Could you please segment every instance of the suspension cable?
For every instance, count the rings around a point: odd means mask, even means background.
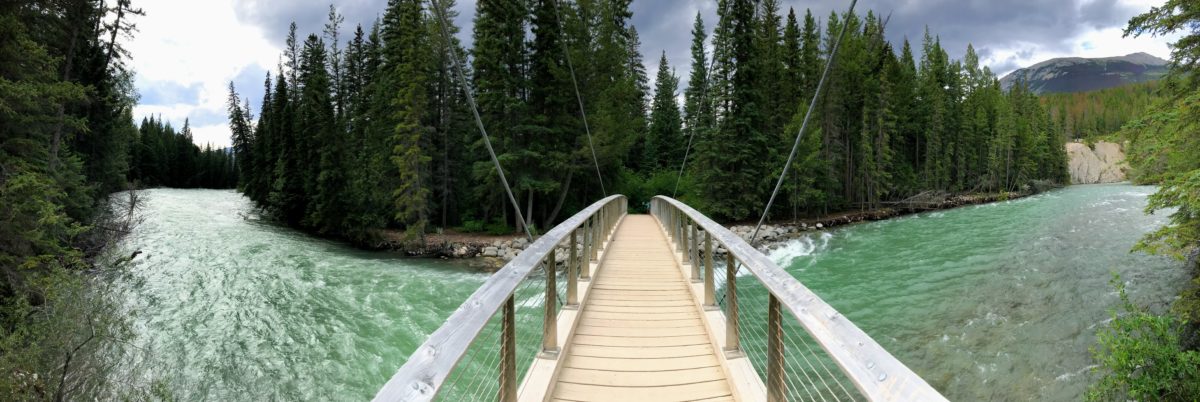
[[[466,79],[464,69],[458,57],[457,51],[452,46],[453,42],[448,27],[449,23],[442,8],[444,4],[439,0],[434,0],[431,6],[438,20],[448,53],[450,53],[456,74],[471,107],[476,124],[482,137],[483,141],[506,192],[507,196],[512,204],[528,239],[532,242],[533,236],[528,224],[521,211],[518,203],[507,180],[503,169],[494,150],[484,124],[480,116],[479,110],[475,100],[473,92]]]
[[[714,44],[714,49],[712,57],[709,61],[709,66],[705,73],[705,81],[701,93],[700,102],[698,106],[702,111],[708,101],[708,94],[712,83],[711,81],[718,50],[727,50],[726,45],[728,41],[720,43],[722,47],[718,49],[718,44]],[[676,197],[683,173],[685,170],[697,129],[699,117],[695,117],[692,123],[687,146],[685,149],[685,154],[673,188],[672,198]],[[721,15],[718,15],[717,23],[714,27],[713,38],[715,42],[717,30],[720,28],[720,19],[722,15],[728,15],[729,4],[734,0],[726,0],[722,6]]]
[[[791,166],[797,153],[800,144],[821,93],[827,81],[828,75],[835,60],[840,44],[847,30],[848,24],[848,17],[854,9],[858,0],[852,0],[847,16],[847,21],[843,23],[838,37],[835,42],[825,66],[820,80],[811,100],[800,129],[797,135],[792,148],[770,198],[752,234],[748,243],[753,244],[761,228],[765,221]]]
[[[559,8],[558,0],[551,0],[555,10],[556,24],[558,28],[560,36],[560,41],[572,80],[577,101],[587,137],[598,180],[604,197],[608,196],[601,173],[592,135],[590,129],[582,96],[580,91],[567,42],[567,37],[562,20],[562,14]]]

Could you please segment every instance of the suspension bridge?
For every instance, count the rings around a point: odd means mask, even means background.
[[[482,285],[409,358],[376,394],[375,401],[483,400],[516,401],[777,401],[796,400],[945,401],[944,397],[858,327],[746,241],[689,206],[667,196],[653,198],[647,215],[630,215],[627,197],[607,193],[566,43],[562,43],[603,198],[542,235]],[[447,49],[474,115],[481,137],[519,221],[525,221],[490,141],[456,51]],[[791,165],[846,29],[842,26],[783,171]],[[444,3],[435,0],[431,7],[447,43],[451,43]],[[785,175],[781,174],[750,241],[754,240],[781,188]],[[679,169],[682,177],[687,162],[687,151]]]
[[[654,198],[648,215],[627,215],[627,198],[616,194],[593,204],[548,232],[489,279],[448,318],[377,393],[375,401],[471,400],[530,401],[806,400],[939,401],[945,398],[854,324],[743,239],[683,203],[667,197]]]

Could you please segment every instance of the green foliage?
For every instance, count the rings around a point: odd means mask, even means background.
[[[1135,250],[1159,254],[1171,255],[1181,259],[1197,248],[1197,241],[1200,237],[1200,168],[1183,174],[1173,176],[1161,183],[1159,191],[1149,197],[1149,202],[1145,211],[1151,214],[1166,209],[1177,208],[1170,216],[1170,223],[1148,234],[1138,244]]]
[[[132,76],[124,61],[128,56],[119,40],[133,32],[129,17],[142,14],[126,1],[73,0],[0,2],[0,115],[0,373],[0,400],[98,400],[136,398],[144,381],[152,377],[128,364],[133,379],[117,375],[108,354],[130,338],[128,326],[100,276],[108,273],[105,252],[129,226],[109,201],[118,198],[111,193],[127,188],[126,177],[140,175],[143,139],[130,114],[133,106]],[[168,147],[172,154],[179,148],[171,135]]]
[[[1116,133],[1127,123],[1143,115],[1150,107],[1161,99],[1160,89],[1162,85],[1158,80],[1095,91],[1057,94],[1048,94],[1041,97],[1043,105],[1053,113],[1054,117],[1062,127],[1068,138],[1092,141],[1109,137]]]
[[[1182,349],[1178,330],[1184,324],[1172,315],[1157,315],[1130,302],[1119,276],[1115,274],[1111,282],[1120,296],[1119,308],[1111,310],[1109,326],[1097,332],[1097,344],[1090,349],[1098,364],[1094,370],[1102,375],[1100,380],[1089,388],[1086,399],[1090,401],[1119,400],[1193,401],[1200,393],[1200,352]]]

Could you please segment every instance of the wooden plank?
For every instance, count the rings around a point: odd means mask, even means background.
[[[597,312],[593,311],[588,313],[589,317],[596,319],[633,319],[645,321],[671,321],[686,318],[699,318],[698,313],[684,313],[686,314],[674,313],[665,314],[659,313],[627,313]]]
[[[620,346],[673,346],[696,345],[709,345],[709,341],[707,337],[703,336],[680,336],[674,337],[640,338],[617,337],[586,335],[575,335],[573,343],[577,345]]]
[[[595,301],[602,300],[690,300],[690,295],[682,292],[657,292],[653,293],[639,292],[630,292],[606,291],[604,292],[597,292],[592,295],[591,300]]]
[[[670,337],[700,335],[706,335],[704,328],[700,326],[677,328],[627,328],[597,327],[588,325],[584,322],[576,328],[576,335],[589,335],[632,338],[656,337]]]
[[[648,359],[635,359],[604,357],[573,356],[565,362],[566,367],[586,369],[635,372],[650,371],[665,371],[704,367],[719,367],[719,363],[710,354],[701,356],[671,357]]]
[[[588,320],[587,325],[605,327],[628,327],[635,328],[656,327],[660,328],[673,327],[695,327],[699,326],[695,319],[679,319],[650,321],[637,319],[593,319]]]
[[[696,312],[696,308],[685,306],[677,306],[656,308],[651,311],[634,307],[599,306],[587,306],[585,311],[592,312],[638,313],[657,314],[664,314],[691,313]]]
[[[664,346],[628,346],[620,347],[612,346],[574,345],[571,356],[583,356],[603,358],[642,359],[651,359],[706,356],[715,360],[712,347],[708,345]]]
[[[730,392],[724,380],[710,381],[683,385],[652,387],[613,387],[561,382],[556,387],[554,397],[583,401],[612,401],[616,400],[649,401],[668,401],[695,400],[731,396]]]
[[[567,368],[559,375],[559,381],[580,384],[628,387],[651,387],[685,385],[701,382],[718,381],[723,381],[724,377],[720,369],[716,367],[696,368],[670,371],[648,372],[629,372]]]
[[[602,306],[633,307],[641,307],[650,308],[665,307],[692,306],[696,303],[685,299],[665,300],[605,300],[597,299],[589,301],[589,307]]]

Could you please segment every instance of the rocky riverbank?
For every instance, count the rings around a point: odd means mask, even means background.
[[[1004,193],[951,195],[943,193],[924,194],[902,202],[892,203],[890,207],[833,214],[811,219],[763,224],[755,243],[762,250],[768,250],[802,235],[807,232],[819,231],[860,222],[877,221],[925,211],[939,210],[1019,198],[1031,194],[1027,193]],[[416,257],[456,259],[470,259],[469,264],[481,270],[494,271],[513,259],[531,243],[520,235],[497,236],[447,232],[427,236],[424,243],[402,242],[400,236],[386,235],[383,248],[404,253]],[[755,224],[734,224],[727,226],[731,231],[748,241],[753,233]],[[560,246],[556,254],[560,263],[564,261],[569,252],[565,246]],[[726,251],[718,246],[714,254],[723,255]]]

